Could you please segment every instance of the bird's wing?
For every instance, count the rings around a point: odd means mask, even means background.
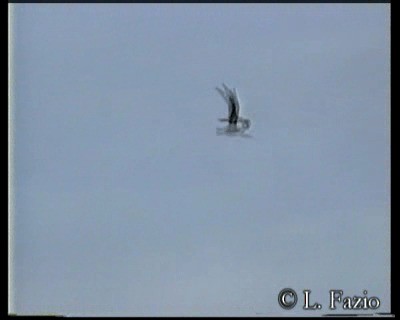
[[[229,87],[227,87],[224,83],[222,84],[225,90],[227,96],[231,96],[235,94],[234,93]]]
[[[223,98],[228,105],[229,105],[229,101],[228,97],[225,92],[221,89],[217,87],[216,88],[216,89]]]
[[[225,90],[225,94],[227,97],[229,109],[229,114],[231,117],[232,113],[236,113],[238,115],[239,110],[238,107],[235,97],[235,93],[224,83],[222,84]],[[233,106],[229,98],[233,99],[234,103],[234,105]]]
[[[237,114],[239,115],[240,106],[240,102],[238,92],[235,87],[233,90],[233,98],[235,102],[235,104],[237,108]]]
[[[237,113],[237,109],[235,108],[234,110],[234,106],[232,103],[231,99],[235,99],[234,98],[231,94],[231,91],[223,84],[225,91],[217,87],[216,88],[216,89],[224,99],[228,105],[228,118],[231,117],[232,113],[235,112]]]

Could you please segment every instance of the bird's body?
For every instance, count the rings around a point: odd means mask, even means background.
[[[249,129],[250,125],[250,120],[243,118],[239,116],[240,106],[239,100],[237,92],[235,88],[232,90],[228,88],[224,83],[223,86],[224,90],[220,89],[221,88],[216,87],[216,89],[224,99],[228,106],[228,118],[220,118],[219,120],[223,122],[228,122],[230,131],[241,131]],[[238,128],[238,123],[240,125]]]

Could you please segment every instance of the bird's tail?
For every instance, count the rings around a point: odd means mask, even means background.
[[[247,129],[250,128],[251,124],[251,121],[248,119],[244,119],[246,118],[239,117],[238,122],[241,122],[243,127],[243,129]]]

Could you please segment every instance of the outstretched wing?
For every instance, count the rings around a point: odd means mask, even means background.
[[[228,109],[229,115],[228,113],[229,122],[233,124],[237,123],[239,117],[240,103],[237,90],[235,88],[232,90],[223,83],[222,85],[224,90],[221,89],[217,87],[215,88],[224,99],[228,105]]]
[[[237,91],[235,87],[233,90],[228,87],[223,83],[223,86],[225,90],[227,96],[231,98],[232,99],[234,103],[235,111],[238,115],[239,113],[240,107],[240,103]]]
[[[227,95],[232,95],[233,93],[233,91],[226,86],[224,82],[222,85],[224,88]]]
[[[223,84],[225,91],[217,87],[216,88],[216,89],[220,94],[228,105],[228,118],[235,110],[232,101],[233,100],[234,100],[230,90]]]
[[[223,98],[228,105],[229,105],[229,101],[228,97],[225,92],[226,91],[224,91],[221,89],[217,87],[216,88],[216,89],[218,92]]]
[[[235,87],[233,90],[233,99],[234,99],[237,110],[237,114],[239,115],[240,106],[240,102],[237,89]]]

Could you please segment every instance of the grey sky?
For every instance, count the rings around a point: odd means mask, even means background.
[[[14,6],[13,61],[14,79],[14,213],[13,311],[20,314],[45,313],[80,315],[289,315],[328,313],[329,289],[343,289],[346,296],[361,295],[364,289],[381,299],[380,313],[390,311],[390,149],[390,81],[390,6],[382,4],[145,4],[18,4]],[[239,89],[243,114],[252,120],[251,138],[216,136],[217,119],[226,116],[227,107],[214,88],[224,82]],[[281,310],[276,297],[283,287],[312,290],[312,298],[324,305],[321,311],[305,312],[300,304],[290,311]]]

